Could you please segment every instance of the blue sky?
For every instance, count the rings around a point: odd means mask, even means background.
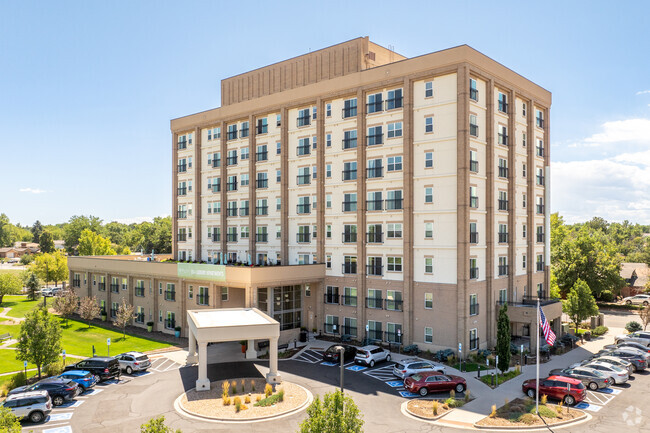
[[[553,92],[551,117],[552,209],[574,222],[598,215],[610,220],[650,223],[650,58],[650,23],[645,2],[570,1],[524,2],[475,1],[374,2],[242,2],[190,1],[37,2],[0,0],[0,129],[0,158],[3,178],[0,190],[0,211],[22,224],[63,222],[74,214],[93,214],[105,220],[132,221],[171,213],[171,150],[170,119],[220,106],[220,79],[360,36],[412,57],[466,43]]]

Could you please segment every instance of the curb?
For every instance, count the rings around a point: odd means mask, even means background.
[[[480,430],[491,431],[526,431],[547,430],[548,428],[565,427],[570,425],[579,424],[588,421],[593,417],[589,414],[583,411],[583,415],[578,418],[571,420],[550,424],[548,426],[544,425],[533,426],[529,427],[519,426],[481,426],[476,423],[473,424],[473,427]],[[579,410],[578,408],[573,410]]]
[[[402,403],[401,407],[402,413],[409,414],[406,416],[414,417],[420,420],[428,421],[432,422],[437,420],[447,415],[455,410],[455,408],[452,408],[444,413],[436,416],[432,418],[420,416],[412,412],[408,409],[408,403],[412,401],[416,401],[420,399],[411,399],[413,400],[408,400]]]
[[[180,401],[185,393],[181,394],[174,402],[174,408],[176,412],[182,415],[193,419],[215,423],[232,424],[257,423],[258,422],[270,421],[282,418],[295,414],[304,410],[313,402],[313,395],[310,391],[298,384],[291,382],[293,384],[304,390],[307,395],[306,400],[299,406],[288,411],[273,415],[242,419],[220,418],[207,416],[191,412],[182,407]],[[193,388],[185,392],[193,390],[196,388]]]

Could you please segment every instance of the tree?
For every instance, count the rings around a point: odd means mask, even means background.
[[[642,325],[638,322],[634,321],[630,321],[625,325],[625,329],[630,333],[637,332],[635,331],[639,331],[642,329]]]
[[[13,273],[0,273],[0,304],[2,304],[3,298],[6,295],[19,294],[23,286],[22,281],[19,276]]]
[[[645,331],[647,327],[650,322],[650,305],[648,305],[638,312],[639,315],[641,320],[641,324],[643,325],[643,330]]]
[[[74,291],[70,289],[66,289],[65,291],[59,293],[54,299],[52,307],[59,315],[65,319],[66,328],[68,323],[68,318],[76,311],[78,299]]]
[[[32,241],[35,243],[40,243],[40,237],[43,231],[43,227],[39,220],[37,220],[33,225],[31,229],[31,230],[33,237]]]
[[[32,269],[37,275],[41,279],[47,283],[54,280],[56,284],[60,281],[65,281],[69,275],[69,271],[67,265],[67,258],[63,251],[56,251],[52,254],[42,253],[36,256]]]
[[[165,418],[164,416],[159,416],[158,418],[154,418],[150,419],[147,423],[141,425],[140,430],[141,433],[181,433],[181,429],[176,429],[175,431],[170,427],[169,427],[164,424]]]
[[[120,305],[116,314],[116,318],[113,324],[117,327],[123,329],[123,336],[125,339],[125,329],[130,323],[134,316],[134,307],[126,302],[126,298],[122,298],[122,301]]]
[[[86,297],[81,299],[79,309],[79,314],[82,319],[87,321],[89,328],[91,320],[98,316],[102,310],[97,302],[96,297]]]
[[[88,229],[84,229],[79,239],[79,246],[78,251],[80,256],[110,255],[116,255],[116,251],[112,248],[110,240]]]
[[[497,367],[503,372],[507,371],[510,364],[511,354],[510,350],[511,336],[510,321],[507,312],[507,304],[505,304],[500,308],[499,313],[497,327],[497,338],[496,353],[499,357],[499,361]]]
[[[22,427],[20,423],[18,418],[11,412],[11,410],[5,407],[0,407],[0,432],[5,433],[19,433],[22,431]]]
[[[34,256],[31,254],[27,253],[23,255],[22,255],[20,259],[20,264],[24,266],[26,266],[32,263],[34,259]]]
[[[52,315],[44,308],[38,308],[25,314],[25,319],[21,324],[20,333],[18,338],[16,358],[23,361],[27,361],[37,366],[39,378],[40,379],[42,366],[57,362],[61,349],[61,328],[58,319]]]
[[[40,240],[39,245],[42,253],[51,253],[55,251],[54,241],[52,233],[46,230],[42,232],[40,236]]]
[[[102,220],[93,216],[73,216],[64,227],[64,231],[63,238],[65,242],[66,248],[69,253],[73,253],[79,243],[79,239],[82,232],[86,229],[90,230],[96,233],[101,233],[102,229]]]
[[[318,395],[307,410],[308,416],[300,425],[300,433],[362,433],[363,421],[358,408],[351,398],[342,394],[339,389],[334,392],[325,394],[322,404]]]
[[[28,290],[27,294],[28,300],[34,300],[38,299],[39,295],[40,295],[39,290],[41,283],[39,280],[37,275],[33,272],[29,272],[29,275],[26,280],[25,285]]]
[[[576,331],[577,331],[580,323],[590,317],[597,315],[599,311],[594,297],[589,286],[585,281],[578,279],[578,280],[571,289],[566,299],[563,304],[563,310],[570,318],[575,325]]]
[[[67,263],[67,257],[63,251],[58,250],[53,253],[55,267],[54,272],[52,275],[57,285],[59,281],[64,281],[68,280],[69,276],[69,269]]]

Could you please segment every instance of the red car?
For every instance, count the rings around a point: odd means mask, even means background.
[[[542,380],[539,387],[539,395],[547,395],[547,397],[562,401],[567,405],[571,405],[583,401],[586,396],[586,389],[580,380],[562,376],[552,375]],[[530,397],[535,399],[536,387],[536,379],[530,379],[522,382],[522,391]]]
[[[404,385],[407,390],[413,393],[418,393],[422,396],[426,396],[430,392],[441,392],[453,390],[459,393],[463,392],[467,387],[465,379],[459,376],[447,375],[434,371],[418,373],[404,379]]]

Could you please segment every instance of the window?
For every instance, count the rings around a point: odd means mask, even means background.
[[[326,225],[326,237],[327,239],[331,239],[332,237],[332,226],[333,225],[330,224]]]
[[[387,238],[397,239],[398,238],[402,238],[402,223],[389,223],[387,229]]]
[[[433,168],[433,152],[425,152],[425,168]]]
[[[242,186],[248,186],[249,184],[249,174],[243,174],[241,175],[240,184]]]
[[[313,107],[312,108],[312,119],[315,120],[317,119],[317,107],[315,106]]]
[[[402,190],[391,190],[387,191],[386,210],[399,210],[403,209],[403,205]]]
[[[383,135],[382,126],[376,126],[368,128],[367,143],[368,146],[383,144]]]
[[[276,154],[281,154],[281,142],[276,142]]]
[[[544,201],[543,197],[539,196],[541,197],[537,197],[536,210],[537,214],[544,214]]]
[[[508,111],[507,95],[503,93],[499,92],[498,95],[498,110],[503,113],[507,113]]]
[[[342,268],[342,273],[345,274],[356,274],[357,272],[357,257],[355,256],[344,256],[344,262]]]
[[[317,136],[312,136],[312,149],[317,149]]]
[[[522,225],[522,230],[523,238],[525,239],[527,235],[527,225],[525,224]]]
[[[309,140],[309,138],[300,138],[298,142],[297,153],[298,156],[307,155],[309,155],[311,150]]]
[[[475,258],[470,258],[469,263],[470,261],[470,279],[478,279],[479,274],[479,270],[477,264],[477,259]]]
[[[357,146],[357,131],[355,130],[344,131],[343,148],[343,149],[347,149],[356,148]]]
[[[433,203],[433,187],[425,187],[425,203]]]
[[[388,98],[386,101],[386,110],[390,110],[400,108],[402,107],[403,100],[402,93],[402,89],[397,89],[388,91]]]
[[[310,167],[299,167],[298,170],[297,181],[297,185],[303,185],[310,184],[311,177],[310,172]]]
[[[327,269],[331,269],[332,267],[332,259],[331,255],[326,255],[326,267]]]
[[[478,208],[478,198],[477,187],[471,185],[470,190],[470,207],[473,208]]]
[[[427,309],[432,309],[433,307],[433,293],[425,293],[424,296],[424,308]]]
[[[424,330],[424,342],[427,343],[432,343],[433,341],[433,329],[430,327],[425,327]]]
[[[280,127],[281,125],[281,114],[277,114],[276,117],[276,127]]]
[[[249,227],[247,226],[242,226],[240,229],[240,235],[241,239],[249,239]]]
[[[276,211],[280,211],[281,209],[281,198],[276,198]]]
[[[257,119],[257,134],[264,134],[268,132],[268,122],[267,118]]]
[[[166,314],[166,318],[164,324],[166,329],[174,329],[176,325],[175,320],[175,313],[173,312],[169,312],[169,310]]]
[[[469,305],[469,312],[470,316],[478,315],[479,312],[477,295],[475,294],[470,294]]]
[[[221,301],[224,302],[229,300],[229,298],[228,287],[224,287],[222,286],[220,290],[221,296]]]
[[[499,191],[498,194],[498,209],[502,211],[507,211],[508,209],[508,198],[507,191]]]
[[[382,306],[383,301],[382,296],[382,291],[377,289],[368,289],[367,308],[382,309],[383,305]]]
[[[478,137],[479,133],[479,129],[477,117],[477,116],[472,114],[468,117],[470,117],[469,121],[470,125],[470,135],[474,137]]]
[[[313,166],[312,167],[312,177],[313,179],[317,179],[317,166],[315,165]]]
[[[522,135],[522,146],[525,147],[526,147],[527,143],[527,136],[525,132],[523,132]]]
[[[432,239],[433,237],[433,224],[432,222],[429,222],[425,223],[425,238],[428,239]]]
[[[332,105],[331,103],[327,103],[326,106],[326,117],[331,117],[331,113]]]
[[[544,119],[543,112],[540,110],[535,110],[536,114],[536,126],[543,129],[544,127]]]
[[[268,204],[267,199],[257,199],[256,206],[256,215],[265,216],[263,215],[268,215]]]
[[[469,150],[470,160],[470,166],[469,168],[471,172],[478,173],[479,168],[478,167],[478,156],[477,151],[473,150]]]
[[[539,186],[544,186],[545,182],[544,181],[544,175],[543,168],[537,168],[536,180],[536,184]]]
[[[332,174],[332,165],[330,164],[326,164],[326,178],[331,178]]]
[[[352,117],[357,116],[357,100],[356,98],[352,98],[344,101],[343,115],[343,119]]]
[[[429,98],[433,97],[433,82],[431,81],[427,82],[425,82],[425,98]]]
[[[401,171],[402,169],[402,156],[396,156],[392,157],[388,157],[387,170],[388,172],[395,171]]]
[[[260,162],[268,160],[268,154],[267,145],[259,145],[257,146],[256,157],[256,161]]]
[[[498,276],[507,276],[508,274],[508,260],[507,256],[501,256],[499,257],[498,258]]]
[[[400,257],[388,257],[387,260],[387,271],[392,272],[402,272],[402,258]]]
[[[339,334],[340,332],[339,328],[338,327],[338,316],[326,315],[324,326],[324,333],[331,334]]]
[[[241,160],[248,160],[249,158],[249,148],[247,147],[245,147],[241,149]]]
[[[244,138],[249,136],[249,123],[247,122],[243,122],[241,126],[240,137],[240,138]]]
[[[281,170],[276,170],[276,183],[281,183]]]
[[[368,338],[372,340],[383,340],[382,323],[383,322],[368,320]],[[381,297],[381,292],[380,295]]]
[[[344,169],[342,173],[342,178],[344,181],[349,180],[356,180],[357,178],[357,162],[355,161],[353,162],[345,162],[344,165]]]
[[[508,228],[507,224],[499,224],[498,227],[498,242],[501,243],[507,243],[508,241]]]
[[[522,103],[522,114],[525,118],[526,114],[527,105],[526,103]]]
[[[524,162],[522,165],[522,176],[525,178],[527,174],[527,166]]]
[[[383,275],[383,261],[382,257],[378,256],[370,256],[367,258],[366,275],[381,276]]]
[[[478,238],[477,223],[471,221],[470,226],[470,233],[469,231],[470,239],[470,243],[475,244],[479,243],[478,242]]]
[[[306,126],[310,125],[311,119],[310,112],[310,108],[305,108],[307,109],[302,109],[298,111],[297,126],[298,127]]]
[[[387,290],[386,301],[386,310],[395,311],[402,311],[403,302],[402,297],[402,292],[393,290]]]
[[[358,336],[357,329],[357,319],[355,318],[351,318],[345,317],[344,320],[343,327],[342,331],[343,335],[348,335],[352,337],[356,337]],[[356,300],[356,295],[355,298]]]
[[[332,135],[330,134],[326,134],[326,147],[331,147],[332,141]]]
[[[331,209],[332,205],[332,196],[331,194],[327,194],[326,197],[326,208]]]
[[[469,330],[469,346],[470,344],[469,350],[477,350],[479,345],[479,340],[476,328]]]
[[[280,239],[281,237],[282,232],[281,231],[281,226],[276,226],[276,239]]]
[[[389,123],[388,126],[388,138],[392,138],[401,137],[402,135],[402,122],[398,122],[394,123]]]
[[[425,133],[432,133],[434,132],[433,125],[433,117],[429,116],[430,117],[425,117]]]
[[[228,140],[232,140],[237,138],[237,125],[235,124],[233,125],[228,125],[227,141]]]
[[[342,242],[345,243],[353,243],[357,242],[357,226],[355,225],[345,224],[344,226],[344,230],[342,238]]]
[[[470,99],[475,100],[473,101],[478,102],[478,98],[479,94],[477,87],[477,83],[475,79],[470,79],[469,85],[470,95]]]
[[[542,140],[540,138],[536,147],[536,156],[539,157],[544,157],[544,145]]]
[[[503,304],[507,303],[507,289],[500,289],[499,292],[499,304]]]
[[[305,225],[300,225],[302,226],[298,226],[297,238],[297,242],[300,243],[309,243],[311,239],[310,235],[309,226]]]
[[[370,114],[383,111],[382,93],[368,95],[368,102],[366,106],[367,113]]]
[[[325,292],[324,301],[327,304],[338,304],[339,302],[339,288],[335,286],[326,286]]]
[[[255,241],[258,242],[268,242],[268,230],[266,226],[257,226],[256,228]],[[267,259],[266,257],[262,257],[261,260],[259,256],[262,255],[258,253],[258,263],[264,263],[268,260]],[[265,253],[264,256],[266,256]]]
[[[524,253],[524,255],[522,255],[522,269],[524,269],[525,271],[527,264],[527,257]]]
[[[367,197],[368,197],[366,205],[368,211],[373,211],[382,210],[383,206],[382,191],[372,191],[367,193]]]
[[[536,231],[536,240],[538,243],[542,243],[545,241],[544,234],[544,227],[542,226],[537,226]]]
[[[538,254],[536,260],[536,271],[539,272],[544,271],[544,258],[543,254]]]
[[[425,271],[423,271],[427,274],[432,274],[433,272],[433,258],[429,257],[428,257],[426,258],[425,259]]]
[[[503,158],[499,158],[498,163],[498,176],[502,178],[506,178],[508,177],[508,173],[507,160]]]
[[[310,203],[309,196],[304,196],[302,197],[298,197],[297,211],[297,214],[308,214],[311,212],[310,207]]]
[[[506,146],[508,145],[508,140],[507,127],[503,125],[499,125],[498,128],[498,144]]]
[[[356,212],[357,210],[357,194],[355,193],[346,193],[345,195],[344,193],[343,210],[345,212]]]

